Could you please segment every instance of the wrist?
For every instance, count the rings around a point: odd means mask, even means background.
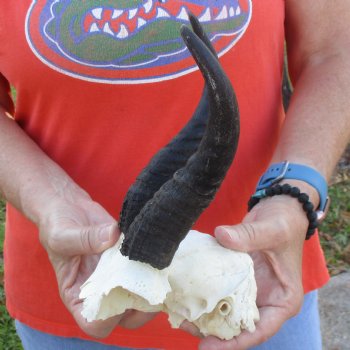
[[[301,192],[306,193],[309,197],[310,202],[314,205],[314,208],[318,208],[320,204],[320,197],[318,191],[312,186],[308,183],[304,181],[300,180],[288,179],[284,179],[279,183],[280,185],[287,184],[299,188]]]
[[[283,184],[273,184],[267,187],[256,192],[250,199],[248,203],[248,212],[257,204],[263,199],[270,197],[282,197],[286,198],[288,195],[291,199],[288,211],[289,213],[292,209],[293,205],[298,203],[299,209],[299,213],[301,208],[304,212],[304,218],[308,218],[307,219],[309,223],[306,230],[306,234],[305,239],[308,240],[314,233],[319,224],[318,215],[314,209],[314,205],[310,200],[309,196],[306,192],[302,192],[299,187],[293,186],[287,183]]]
[[[306,214],[309,222],[306,238],[310,238],[321,221],[325,218],[329,205],[328,190],[326,181],[322,175],[315,169],[305,165],[286,161],[272,164],[261,177],[256,188],[256,191],[249,201],[248,206],[249,210],[253,208],[261,199],[278,195],[287,195],[296,198],[302,205],[302,207]]]
[[[34,182],[25,182],[20,189],[20,210],[33,222],[38,226],[58,208],[61,208],[70,204],[79,202],[84,198],[90,198],[88,194],[75,183],[64,171],[54,164],[55,165],[47,166],[36,175],[33,173],[32,177],[38,180]]]
[[[286,181],[288,182],[294,180],[302,181],[304,187],[307,183],[317,191],[319,197],[318,200],[311,189],[312,200],[320,202],[316,208],[318,212],[319,220],[323,220],[327,212],[329,206],[328,189],[327,183],[324,177],[315,169],[309,166],[303,164],[291,163],[287,161],[272,164],[261,177],[257,186],[256,191],[262,190],[276,184]]]

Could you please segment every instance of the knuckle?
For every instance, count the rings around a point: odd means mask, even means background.
[[[288,300],[288,309],[287,307],[288,313],[288,318],[296,316],[300,311],[303,303],[304,296],[302,288],[301,287],[294,287],[291,288]]]
[[[256,239],[257,233],[253,225],[249,223],[245,223],[240,225],[235,228],[236,234],[235,245],[240,246],[241,249],[245,251],[248,249],[247,244],[249,247],[249,242],[254,242]]]
[[[275,332],[270,329],[266,330],[261,329],[257,329],[254,333],[254,338],[250,340],[250,346],[257,346],[268,341],[274,333]],[[244,347],[240,347],[239,349],[245,350],[248,348]]]
[[[249,223],[245,223],[247,224],[242,225],[242,228],[245,234],[249,239],[250,241],[254,241],[256,238],[256,231],[253,225]]]
[[[82,227],[80,233],[80,243],[83,250],[87,252],[92,252],[93,250],[93,245],[91,239],[90,231],[88,227]]]
[[[259,340],[259,343],[264,343],[268,341],[270,337],[265,333],[261,333]]]
[[[95,338],[96,339],[101,339],[105,338],[111,333],[112,329],[108,328],[109,327],[97,328],[93,326],[87,325],[82,327],[81,327],[84,332],[91,337]]]
[[[55,230],[52,230],[48,235],[46,239],[44,244],[46,244],[49,249],[55,252],[59,251],[60,249],[61,236],[59,231]]]
[[[300,311],[302,307],[303,301],[303,295],[301,292],[299,295],[294,298],[295,299],[293,305],[293,307],[291,309],[291,314],[292,316],[296,316]]]
[[[278,233],[276,236],[276,243],[280,244],[284,244],[288,242],[289,241],[290,231],[290,226],[288,222],[282,217],[277,217],[276,220],[276,224],[278,229]]]

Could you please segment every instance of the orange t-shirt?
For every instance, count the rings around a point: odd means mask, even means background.
[[[118,218],[124,196],[137,175],[154,153],[170,140],[190,118],[200,98],[203,80],[179,35],[179,26],[187,21],[185,10],[190,10],[199,17],[220,55],[220,61],[235,87],[241,114],[241,134],[237,156],[215,200],[195,224],[195,228],[210,234],[217,225],[239,223],[246,213],[247,201],[254,190],[257,180],[269,164],[284,117],[281,101],[281,80],[283,61],[284,29],[284,0],[166,0],[130,1],[130,5],[111,5],[111,1],[42,0],[2,1],[0,7],[0,74],[17,89],[17,98],[15,119],[27,134],[84,189],[111,214]],[[39,241],[37,228],[9,204],[7,212],[5,251],[5,274],[7,306],[12,316],[34,328],[57,335],[89,338],[78,327],[60,300],[53,270]],[[171,329],[164,314],[160,315],[139,330],[116,329],[104,342],[121,346],[175,349],[196,349],[197,339],[179,330]],[[317,236],[305,243],[303,279],[305,292],[319,287],[329,279]]]

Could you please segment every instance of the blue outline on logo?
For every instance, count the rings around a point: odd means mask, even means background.
[[[27,41],[32,51],[39,60],[54,70],[71,77],[87,81],[108,84],[137,84],[159,82],[161,81],[174,79],[192,72],[198,70],[197,65],[178,71],[178,72],[165,75],[154,76],[150,78],[126,78],[122,79],[108,78],[96,78],[80,74],[73,71],[61,68],[45,57],[39,52],[34,45],[29,32],[29,23],[32,12],[37,0],[33,0],[31,5],[27,13],[25,25],[25,32]],[[111,69],[118,68],[119,70],[135,68],[151,63],[163,58],[180,54],[186,52],[187,48],[182,49],[177,52],[173,52],[170,54],[159,55],[155,59],[138,64],[126,66],[120,66],[113,64],[91,64],[77,60],[77,59],[69,55],[61,48],[59,43],[51,38],[47,31],[46,32],[47,27],[54,18],[54,14],[52,10],[53,6],[62,0],[54,0],[50,7],[51,16],[47,21],[41,31],[41,36],[52,42],[50,43],[58,49],[53,49],[55,52],[59,51],[61,55],[69,60],[81,65],[97,68]],[[226,53],[238,42],[245,32],[250,23],[252,14],[252,0],[248,0],[249,4],[249,17],[244,26],[231,33],[223,33],[212,36],[211,41],[223,36],[231,36],[238,33],[237,37],[233,40],[231,44],[221,51],[218,55],[220,57]]]

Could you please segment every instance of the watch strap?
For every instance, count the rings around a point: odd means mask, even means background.
[[[291,163],[287,161],[278,163],[272,164],[267,170],[261,177],[258,183],[256,190],[257,191],[261,190],[279,182],[283,179],[291,179],[304,181],[314,187],[317,191],[319,195],[320,199],[319,212],[325,213],[329,203],[328,196],[328,188],[327,183],[324,177],[317,171],[311,167],[299,164]]]

